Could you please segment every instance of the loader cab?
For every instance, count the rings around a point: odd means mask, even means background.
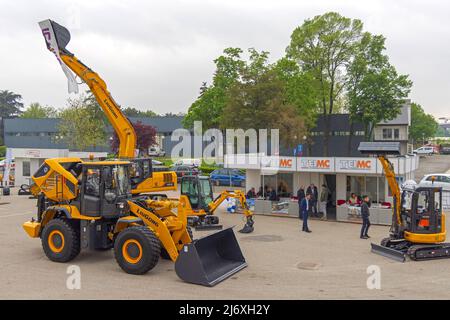
[[[445,226],[443,226],[442,199],[442,189],[437,187],[420,187],[413,190],[404,190],[402,193],[402,215],[406,221],[406,228],[410,233],[417,234],[437,234],[445,231]]]
[[[116,217],[122,213],[126,207],[125,203],[130,197],[131,190],[130,181],[130,166],[129,162],[115,161],[110,162],[86,163],[82,165],[80,188],[80,193],[76,203],[82,215],[97,217]]]
[[[150,158],[142,158],[138,159],[133,159],[131,162],[131,187],[134,188],[139,184],[149,178],[152,177],[152,159]]]
[[[213,193],[211,183],[209,178],[205,176],[183,176],[181,180],[181,194],[187,196],[190,202],[191,206],[193,210],[203,210],[207,212],[209,211],[209,203],[213,202]]]

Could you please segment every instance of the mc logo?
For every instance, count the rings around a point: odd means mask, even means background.
[[[280,159],[280,167],[291,168],[292,166],[292,160],[290,159]]]
[[[319,168],[330,168],[330,160],[317,160],[316,167]]]
[[[371,169],[371,161],[369,160],[358,160],[356,164],[356,167],[360,169]]]

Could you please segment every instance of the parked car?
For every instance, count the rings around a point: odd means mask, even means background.
[[[220,185],[230,185],[230,181],[232,186],[237,186],[244,187],[245,185],[245,174],[241,171],[237,169],[230,169],[224,168],[222,169],[217,169],[212,172],[211,172],[210,176],[211,182],[215,185],[219,186]]]
[[[450,146],[446,145],[447,146],[441,146],[440,151],[441,154],[450,154]]]
[[[172,166],[170,170],[176,172],[178,180],[179,182],[183,176],[190,175],[200,175],[201,173],[199,169],[195,166],[177,165],[173,166]]]
[[[414,150],[413,152],[419,155],[431,155],[435,152],[434,147],[430,146],[423,146],[419,148]]]
[[[446,191],[450,191],[450,174],[444,174],[440,173],[442,174],[429,174],[425,176],[424,177],[419,183],[419,186],[426,186],[428,187],[433,186],[442,187],[442,189]],[[433,180],[433,176],[434,178],[434,183]]]
[[[176,166],[195,166],[197,167],[201,166],[202,163],[201,159],[193,159],[181,158],[183,159],[179,159],[173,164]]]
[[[164,157],[165,155],[165,151],[157,146],[153,146],[155,147],[150,147],[148,152],[149,156],[158,157]]]

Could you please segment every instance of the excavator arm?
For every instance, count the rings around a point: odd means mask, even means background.
[[[126,158],[130,159],[135,157],[135,149],[137,141],[137,137],[134,129],[131,123],[128,119],[121,111],[119,106],[114,100],[108,90],[105,82],[99,75],[76,58],[75,55],[68,51],[66,47],[70,40],[70,32],[64,27],[51,20],[46,20],[39,23],[49,51],[54,53],[69,81],[69,90],[77,92],[76,84],[72,75],[67,67],[89,86],[90,89],[118,136],[120,142],[118,154],[119,158]]]
[[[90,89],[118,136],[120,142],[118,154],[119,158],[135,158],[135,148],[137,141],[137,137],[134,128],[129,120],[121,111],[117,103],[116,103],[107,89],[106,83],[101,78],[98,74],[85,65],[73,55],[68,55],[62,52],[60,52],[61,59],[74,73],[88,85]]]
[[[254,223],[253,218],[253,214],[250,210],[246,200],[245,194],[241,190],[237,190],[231,191],[227,190],[221,192],[219,196],[212,202],[208,204],[209,211],[212,215],[216,209],[220,206],[220,204],[228,198],[234,198],[238,200],[243,210],[243,213],[246,218],[246,223],[243,229],[238,232],[245,233],[251,233],[254,229],[253,225]]]
[[[399,226],[401,225],[401,191],[395,176],[395,172],[392,164],[386,156],[381,155],[377,157],[383,167],[386,178],[393,197],[394,211],[396,225]]]

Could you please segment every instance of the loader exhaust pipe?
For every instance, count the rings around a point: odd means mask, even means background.
[[[192,243],[185,245],[180,252],[175,264],[175,270],[179,278],[187,282],[212,287],[246,267],[247,265],[240,248],[232,228],[228,228],[221,231],[193,241]]]

